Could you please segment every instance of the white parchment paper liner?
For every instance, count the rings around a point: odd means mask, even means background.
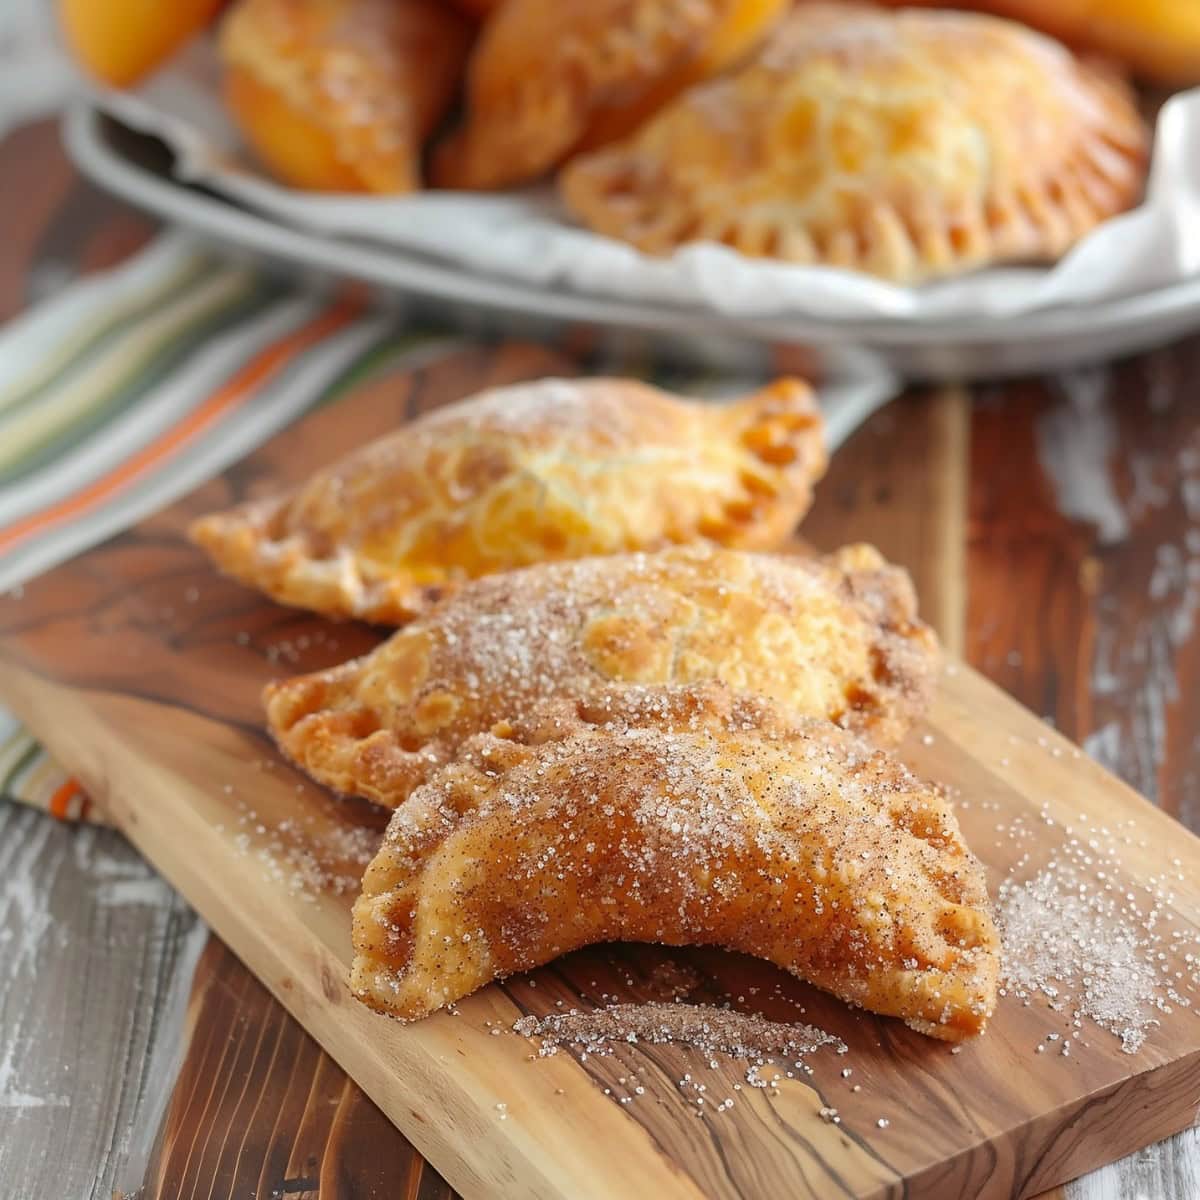
[[[749,259],[726,247],[700,242],[659,260],[572,225],[549,187],[494,195],[434,191],[396,198],[304,193],[277,184],[243,158],[237,133],[219,103],[213,48],[202,42],[135,92],[97,92],[96,103],[127,125],[160,137],[175,151],[179,178],[204,184],[295,227],[417,251],[472,270],[528,284],[561,286],[585,294],[703,307],[731,317],[795,316],[859,320],[1005,317],[1048,307],[1079,306],[1161,288],[1200,273],[1200,88],[1178,94],[1163,107],[1157,120],[1151,176],[1145,201],[1139,208],[1103,224],[1053,268],[1003,268],[917,289],[898,286],[840,270],[794,266]]]

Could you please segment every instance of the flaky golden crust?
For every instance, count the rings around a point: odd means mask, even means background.
[[[590,0],[586,3],[564,3],[560,0],[507,0],[489,20],[473,54],[467,75],[467,112],[463,129],[441,147],[434,163],[434,184],[456,188],[499,188],[534,178],[552,168],[579,144],[598,145],[628,132],[688,85],[708,77],[749,52],[785,8],[785,0]]]
[[[726,406],[684,401],[637,381],[618,379],[550,380],[495,389],[427,415],[327,467],[294,491],[200,519],[189,532],[222,570],[280,601],[332,615],[400,625],[470,578],[529,564],[702,540],[735,547],[770,548],[785,539],[810,504],[812,484],[825,467],[820,416],[809,387],[786,379]]]
[[[264,160],[295,185],[341,190],[356,188],[385,193],[407,192],[419,187],[422,144],[450,104],[464,67],[471,38],[470,22],[437,0],[238,0],[222,24],[220,46],[227,73],[227,95],[232,113]],[[329,154],[316,155],[311,147],[293,144],[307,139],[329,144]]]
[[[798,6],[751,64],[736,74],[688,92],[625,142],[576,158],[560,175],[563,198],[583,224],[657,255],[689,242],[711,239],[750,255],[853,269],[912,284],[1006,261],[1053,261],[1096,225],[1139,201],[1145,180],[1148,138],[1130,90],[1112,74],[1019,25],[979,15],[814,4]]]
[[[498,978],[537,966],[577,947],[608,940],[717,945],[757,955],[858,1006],[900,1018],[923,1033],[954,1041],[980,1032],[995,1005],[1000,953],[981,868],[966,847],[945,797],[883,752],[874,752],[825,721],[785,721],[758,702],[739,707],[711,684],[682,702],[687,689],[663,690],[659,722],[561,730],[537,746],[483,735],[396,811],[355,907],[352,989],[366,1004],[404,1019],[420,1018]]]
[[[910,579],[867,546],[851,546],[826,559],[781,558],[699,546],[536,566],[472,582],[429,614],[407,626],[371,654],[341,667],[268,685],[264,696],[269,726],[282,751],[315,779],[343,794],[360,794],[388,807],[398,806],[472,735],[514,722],[546,704],[597,711],[620,704],[628,684],[678,685],[718,679],[740,693],[759,693],[800,715],[823,716],[884,744],[897,742],[929,703],[938,659],[936,637],[918,618]]]

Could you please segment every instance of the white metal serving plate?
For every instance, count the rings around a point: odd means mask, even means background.
[[[867,322],[728,318],[697,308],[631,303],[554,288],[534,287],[473,273],[425,256],[346,238],[328,237],[289,227],[171,176],[169,152],[154,139],[135,133],[81,102],[63,119],[66,148],[81,171],[105,188],[169,221],[189,227],[214,243],[314,277],[356,280],[395,300],[440,303],[456,320],[524,334],[562,325],[593,327],[641,340],[662,353],[699,363],[742,369],[767,366],[837,372],[842,365],[872,358],[909,379],[948,380],[1036,373],[1110,359],[1164,344],[1200,327],[1200,278],[1147,293],[1083,307],[1063,307],[1002,319],[927,322],[898,319]]]

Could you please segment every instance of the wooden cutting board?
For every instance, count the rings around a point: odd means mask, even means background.
[[[314,415],[184,501],[0,602],[0,695],[104,805],[131,838],[459,1191],[469,1197],[988,1197],[1032,1195],[1194,1123],[1200,1098],[1200,1020],[1187,1006],[1171,1004],[1136,1055],[1123,1053],[1117,1038],[1085,1021],[1068,1057],[1046,1034],[1071,1032],[1070,1016],[1007,995],[986,1036],[956,1053],[893,1022],[858,1013],[757,961],[716,951],[630,946],[596,947],[479,993],[448,1013],[405,1027],[365,1010],[348,994],[349,914],[358,876],[383,824],[367,804],[334,800],[282,763],[262,729],[257,693],[275,675],[322,667],[369,648],[379,633],[280,608],[215,575],[181,534],[191,516],[271,489],[423,409],[480,386],[479,366],[459,355],[364,390]],[[1170,876],[1163,951],[1186,999],[1193,969],[1183,956],[1200,934],[1200,843],[969,669],[950,666],[931,717],[903,749],[913,767],[958,789],[961,825],[996,885],[1015,870],[1020,879],[1095,835],[1120,843],[1114,885],[1140,897]],[[746,1063],[672,1046],[625,1045],[614,1055],[534,1057],[534,1045],[510,1031],[520,1015],[660,996],[664,969],[685,980],[690,1000],[734,1004],[782,1021],[802,1017],[846,1041],[848,1054],[818,1051],[809,1076],[783,1062],[777,1087],[756,1090],[746,1080]],[[488,358],[492,382],[562,370],[562,361],[534,348],[512,348]],[[840,1123],[822,1120],[820,1109],[837,1108]]]

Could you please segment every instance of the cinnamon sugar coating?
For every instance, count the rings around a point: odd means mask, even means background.
[[[900,1019],[932,1036],[954,1041],[980,1032],[995,1005],[1000,955],[981,867],[966,848],[943,792],[828,722],[788,717],[766,701],[734,697],[720,684],[691,688],[643,689],[637,722],[571,715],[520,742],[483,733],[396,811],[355,907],[352,988],[370,1006],[405,1019],[419,1018],[511,973],[533,968],[582,945],[609,940],[716,945],[757,955],[853,1004]]]
[[[722,405],[688,401],[632,379],[544,379],[495,389],[428,414],[326,467],[294,490],[202,518],[189,531],[220,569],[278,600],[332,615],[401,625],[468,579],[537,562],[660,547],[699,540],[747,549],[771,548],[786,539],[811,502],[812,486],[826,464],[820,415],[809,386],[785,378],[737,402]]]
[[[797,714],[827,718],[885,744],[898,741],[929,701],[938,660],[936,637],[918,617],[910,579],[867,545],[850,546],[822,559],[754,554],[701,546],[539,565],[471,582],[431,612],[402,629],[369,655],[333,669],[268,685],[264,696],[270,729],[284,753],[324,785],[395,808],[473,735],[529,719],[535,710],[615,710],[627,703],[630,685],[676,685],[719,679],[736,692],[762,694]]]

